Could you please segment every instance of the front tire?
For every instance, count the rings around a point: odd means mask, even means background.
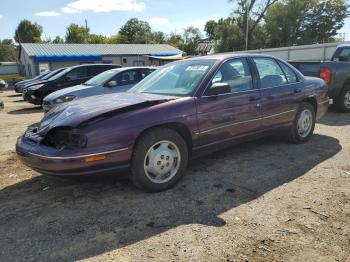
[[[345,86],[338,97],[337,97],[335,101],[335,105],[337,110],[343,112],[350,112],[350,86],[346,87]]]
[[[174,130],[166,128],[154,128],[143,135],[137,142],[135,146],[131,162],[131,171],[133,183],[138,187],[146,191],[153,192],[158,192],[169,188],[175,185],[183,175],[188,163],[188,148],[186,143],[182,137]]]
[[[290,130],[289,131],[289,141],[292,143],[298,144],[308,142],[311,138],[312,137],[315,126],[315,118],[316,120],[315,113],[315,109],[313,105],[307,102],[303,102],[299,107],[292,126]]]

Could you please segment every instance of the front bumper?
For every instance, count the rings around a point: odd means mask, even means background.
[[[110,173],[118,171],[128,170],[131,156],[131,149],[127,147],[116,149],[108,149],[104,148],[92,150],[81,150],[82,152],[73,149],[71,153],[61,151],[32,141],[27,138],[25,134],[17,139],[16,151],[21,161],[32,169],[44,174],[65,176]],[[105,156],[105,159],[94,162],[86,162],[86,158],[97,157],[100,156]]]
[[[44,101],[43,100],[42,106],[45,113],[49,111],[57,105],[54,104],[49,103],[51,102]]]
[[[29,90],[24,89],[22,95],[24,100],[35,105],[41,105],[41,99],[40,97],[36,95],[35,91]]]

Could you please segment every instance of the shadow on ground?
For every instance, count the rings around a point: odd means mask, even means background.
[[[324,117],[317,122],[324,125],[333,126],[343,126],[350,125],[350,113],[344,113],[338,112],[334,109],[332,108],[331,107],[325,117]]]
[[[23,95],[21,94],[15,94],[11,95],[6,96],[8,97],[20,97]]]
[[[148,194],[135,189],[128,180],[108,177],[101,177],[74,179],[67,179],[43,176],[36,177],[8,187],[0,191],[0,242],[1,248],[0,261],[49,260],[75,260],[82,259],[120,248],[151,237],[184,224],[199,223],[219,227],[225,225],[225,221],[218,216],[224,212],[255,199],[268,192],[303,175],[311,169],[339,152],[341,148],[338,139],[316,134],[308,144],[292,145],[278,139],[266,139],[243,144],[205,157],[191,162],[184,178],[175,188],[156,194]]]
[[[9,114],[17,115],[20,114],[25,114],[38,113],[43,112],[42,108],[40,107],[35,107],[31,108],[24,108],[20,109],[7,112]]]

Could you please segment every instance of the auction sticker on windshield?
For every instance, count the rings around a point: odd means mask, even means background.
[[[188,66],[185,71],[206,71],[209,67],[210,66]]]

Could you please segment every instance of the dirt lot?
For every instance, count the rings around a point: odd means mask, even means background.
[[[0,116],[0,261],[70,261],[75,260],[106,261],[110,260],[121,261],[350,261],[350,115],[331,112],[317,125],[315,135],[310,143],[301,145],[291,145],[280,139],[269,138],[240,145],[192,162],[183,180],[173,189],[158,194],[147,194],[135,189],[125,177],[102,177],[97,174],[94,178],[67,179],[44,176],[25,167],[17,160],[14,148],[16,139],[27,126],[40,120],[42,111],[25,103],[10,90],[0,94],[5,103],[5,109]]]

